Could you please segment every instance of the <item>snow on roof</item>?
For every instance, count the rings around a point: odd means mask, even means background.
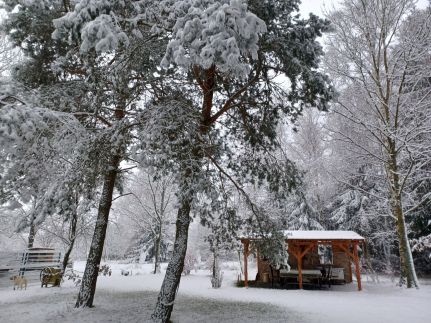
[[[300,231],[284,230],[284,234],[287,239],[315,240],[363,240],[365,239],[354,231]]]

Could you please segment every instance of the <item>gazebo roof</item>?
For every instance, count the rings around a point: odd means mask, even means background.
[[[320,230],[310,231],[300,230],[296,231],[290,230],[285,230],[284,235],[287,239],[304,240],[366,240],[361,236],[353,231],[340,231]]]
[[[283,233],[287,240],[300,240],[331,241],[344,240],[357,241],[363,241],[366,239],[353,231],[347,231],[325,230],[284,230]],[[245,240],[258,240],[262,239],[262,236],[250,234],[252,235],[242,236],[238,239]]]

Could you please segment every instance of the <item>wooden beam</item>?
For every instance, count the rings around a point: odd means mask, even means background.
[[[256,247],[256,260],[257,272],[259,275],[259,251],[257,245]]]
[[[301,251],[300,257],[303,258],[307,252],[311,250],[315,245],[315,243],[312,243],[308,245],[302,253]]]
[[[359,264],[358,247],[358,242],[354,242],[353,249],[354,260],[355,266],[356,276],[358,288],[359,292],[360,291],[362,290],[361,281],[361,276]]]
[[[248,262],[249,244],[249,240],[243,240],[244,252],[244,285],[247,289],[248,287]]]
[[[349,282],[353,282],[353,276],[351,262],[349,258],[348,261],[349,259],[348,272]]]
[[[300,257],[302,256],[298,257],[297,262],[298,260],[298,277],[299,289],[303,289],[302,272],[302,257]]]
[[[298,258],[297,256],[298,264],[298,277],[299,289],[303,289],[303,285],[302,268],[302,260],[305,255],[308,252],[312,249],[314,248],[315,244],[314,242],[310,242],[305,246],[307,247],[303,250],[300,249],[298,252]]]
[[[288,244],[288,253],[291,254],[297,259],[299,258],[301,251],[299,246],[292,242]]]
[[[346,243],[341,244],[343,243],[337,243],[333,244],[335,245],[341,249],[353,260],[354,260],[354,254],[352,254],[348,248],[345,244]]]

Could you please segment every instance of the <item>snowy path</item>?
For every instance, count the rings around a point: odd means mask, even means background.
[[[172,318],[174,322],[308,322],[340,322],[361,323],[365,322],[418,323],[428,322],[431,315],[430,301],[431,297],[431,285],[423,284],[421,290],[409,290],[401,289],[388,282],[378,284],[364,283],[364,291],[357,292],[354,285],[334,286],[329,290],[305,291],[293,290],[247,289],[234,287],[236,271],[225,271],[225,280],[221,289],[215,290],[210,287],[210,282],[207,272],[202,271],[182,278],[179,293]],[[0,322],[80,322],[147,322],[153,308],[163,276],[148,274],[148,270],[135,270],[133,276],[121,276],[115,266],[111,277],[99,277],[98,290],[95,299],[96,308],[86,311],[72,309],[78,290],[67,281],[61,288],[42,289],[36,284],[31,285],[27,291],[13,291],[9,289],[0,288]]]

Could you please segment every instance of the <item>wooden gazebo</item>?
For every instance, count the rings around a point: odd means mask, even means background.
[[[303,287],[303,273],[304,267],[313,263],[313,256],[316,257],[317,251],[319,245],[331,246],[334,257],[334,263],[346,271],[346,282],[352,282],[352,276],[351,263],[354,263],[358,290],[362,290],[361,281],[361,276],[358,251],[360,245],[365,246],[365,239],[353,231],[285,231],[284,233],[287,250],[289,254],[289,263],[297,268],[298,276],[298,285],[301,290]],[[244,285],[248,288],[248,257],[250,253],[250,242],[262,239],[255,237],[244,237],[240,239],[244,248]],[[263,270],[264,266],[263,260],[260,259],[258,249],[256,252],[258,267],[258,273]],[[303,261],[306,258],[307,262]]]

